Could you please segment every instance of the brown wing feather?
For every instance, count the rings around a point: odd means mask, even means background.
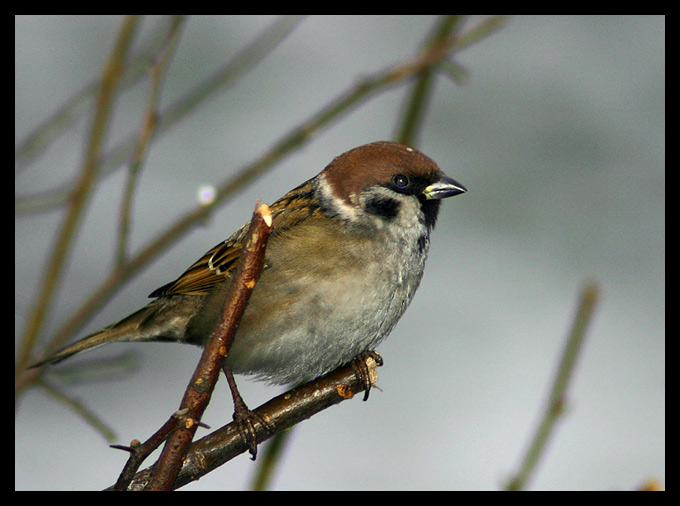
[[[153,298],[178,294],[197,295],[204,295],[210,292],[214,285],[224,280],[226,274],[236,268],[243,246],[243,241],[247,232],[248,224],[245,224],[228,239],[209,250],[197,261],[192,265],[176,280],[157,289],[148,296]],[[284,233],[292,227],[322,211],[315,205],[310,205],[310,199],[313,194],[313,186],[309,180],[290,192],[270,206],[273,219],[273,228],[270,240],[275,236]]]

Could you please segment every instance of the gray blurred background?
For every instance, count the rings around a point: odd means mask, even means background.
[[[295,427],[273,489],[499,489],[516,469],[536,425],[585,280],[597,280],[602,294],[569,395],[565,415],[529,488],[538,489],[632,489],[651,477],[665,482],[665,19],[661,17],[511,17],[500,31],[457,54],[455,61],[468,71],[462,86],[441,74],[417,146],[468,188],[468,194],[444,202],[422,285],[406,315],[379,351],[386,362],[369,402],[354,398]],[[199,186],[219,183],[365,76],[414,56],[438,19],[432,16],[308,17],[269,56],[231,88],[213,98],[151,145],[135,200],[131,247],[134,252],[193,206]],[[335,156],[362,143],[393,138],[409,85],[388,91],[341,118],[249,187],[128,284],[89,324],[83,333],[99,329],[144,305],[151,290],[175,278],[191,263],[248,219],[257,198],[270,202],[319,171]],[[102,71],[120,25],[120,17],[15,17],[15,145]],[[78,417],[40,390],[32,389],[18,403],[15,430],[15,489],[100,489],[113,484],[126,459]],[[164,343],[105,347],[78,360],[86,361],[133,350],[139,354],[140,369],[124,377],[63,387],[113,426],[120,444],[149,436],[177,407],[201,350]],[[104,180],[91,201],[47,329],[53,332],[92,292],[110,270],[125,170],[119,170]],[[163,89],[161,109],[182,96],[247,45],[277,17],[191,17],[184,28]],[[15,218],[15,336],[20,337],[63,211]],[[23,196],[73,181],[82,157],[89,118],[81,121],[37,162],[15,176],[15,195]],[[148,93],[145,79],[119,96],[108,146],[112,146],[138,128]],[[244,454],[188,488],[236,490],[247,488],[254,466]],[[222,380],[203,421],[217,428],[231,417],[232,405]],[[281,390],[241,379],[238,385],[252,408]],[[167,18],[145,18],[137,44]],[[471,17],[467,28],[485,18]]]

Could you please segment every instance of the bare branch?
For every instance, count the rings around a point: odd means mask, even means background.
[[[349,399],[364,390],[365,386],[352,365],[346,365],[301,387],[297,387],[272,399],[254,410],[276,429],[271,433],[261,426],[258,431],[258,441],[262,442],[317,414],[327,408]],[[247,451],[248,447],[241,437],[236,422],[224,426],[192,444],[172,489],[177,489],[202,477],[233,458]],[[152,467],[137,472],[127,490],[143,490],[151,478]],[[366,357],[365,362],[372,374],[372,382],[376,381],[375,369],[378,364],[372,357]]]

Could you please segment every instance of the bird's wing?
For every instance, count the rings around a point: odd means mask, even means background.
[[[238,264],[249,223],[246,223],[229,238],[211,249],[192,265],[176,280],[161,287],[152,292],[149,296],[154,298],[179,294],[196,295],[204,295],[210,292],[214,285],[225,280]],[[313,192],[313,185],[307,181],[290,192],[270,206],[273,220],[273,229],[269,239],[274,241],[276,236],[284,234],[302,222],[320,215],[321,211],[317,205],[310,205],[310,197]]]

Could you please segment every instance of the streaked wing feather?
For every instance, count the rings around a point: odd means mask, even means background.
[[[168,296],[177,294],[198,295],[206,295],[215,284],[224,280],[226,273],[236,268],[242,248],[240,237],[235,234],[229,239],[219,244],[207,252],[197,261],[192,265],[176,280],[159,288],[150,294],[150,297]]]
[[[219,244],[207,252],[196,262],[192,265],[176,280],[157,289],[148,296],[153,298],[178,294],[197,295],[205,295],[218,283],[225,279],[225,275],[236,268],[243,247],[243,243],[249,223],[246,223],[227,240]],[[273,229],[270,240],[275,236],[284,233],[301,222],[315,215],[320,215],[321,211],[317,205],[310,205],[310,198],[313,193],[313,186],[309,180],[287,194],[270,206],[273,219]]]

